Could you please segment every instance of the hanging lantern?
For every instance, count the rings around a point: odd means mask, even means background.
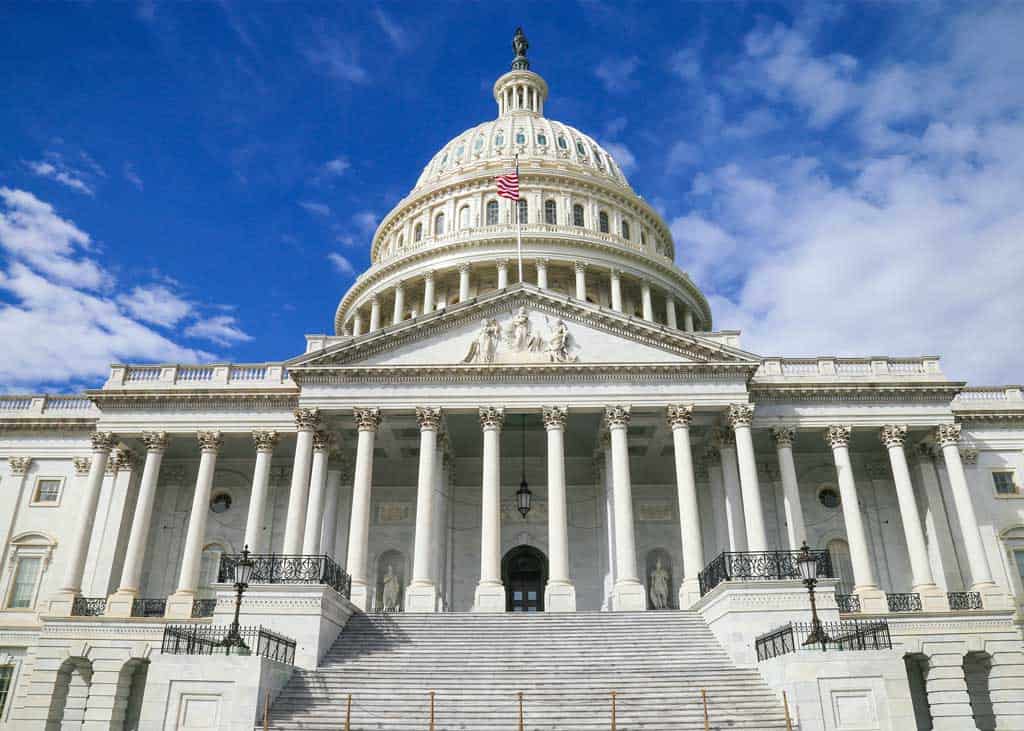
[[[525,519],[531,508],[532,493],[529,488],[527,481],[524,477],[520,484],[519,488],[516,494],[518,510]]]

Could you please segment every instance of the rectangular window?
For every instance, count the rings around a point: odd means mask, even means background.
[[[1015,475],[1012,470],[1006,470],[1004,471],[996,471],[992,472],[995,491],[997,495],[1014,495],[1019,493],[1014,479]]]
[[[1024,550],[1018,550],[1014,552],[1017,570],[1021,581],[1022,586],[1024,586]]]
[[[33,500],[34,503],[55,503],[59,502],[62,483],[60,479],[42,478],[37,481],[35,494]]]
[[[18,609],[24,609],[31,608],[41,562],[40,557],[23,557],[18,559],[16,570],[8,604],[9,608]]]
[[[8,665],[6,666],[0,666],[0,719],[2,719],[6,706],[7,699],[9,694],[11,681],[13,676],[13,667]]]

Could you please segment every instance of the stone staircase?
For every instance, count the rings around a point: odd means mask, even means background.
[[[429,690],[435,691],[435,731],[515,731],[518,727],[518,692],[522,691],[525,731],[606,731],[611,728],[611,689],[617,692],[617,731],[676,731],[705,729],[700,689],[707,689],[711,729],[785,729],[782,703],[765,685],[755,670],[736,668],[699,615],[685,611],[629,613],[515,614],[430,614],[354,615],[316,672],[298,670],[271,708],[271,729],[344,729],[347,694],[352,694],[351,731],[427,731],[429,715]]]

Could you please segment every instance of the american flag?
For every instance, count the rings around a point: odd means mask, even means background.
[[[514,200],[519,200],[519,184],[518,167],[515,171],[502,175],[496,177],[497,190],[498,196]]]

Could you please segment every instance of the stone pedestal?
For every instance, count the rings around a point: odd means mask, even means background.
[[[699,581],[694,579],[681,581],[678,596],[678,607],[681,609],[689,609],[700,600],[701,596],[700,592]]]
[[[74,600],[76,596],[73,592],[63,591],[59,591],[52,596],[49,602],[47,615],[57,617],[71,617]]]
[[[353,605],[364,612],[370,608],[370,602],[372,595],[372,588],[365,583],[353,581],[350,592],[351,596],[350,600]]]
[[[922,611],[927,612],[940,612],[949,610],[949,604],[947,595],[941,588],[934,584],[917,587],[913,587],[912,591],[919,594],[922,602]]]
[[[854,593],[859,599],[861,606],[861,612],[865,614],[883,614],[888,613],[888,601],[885,593],[876,587],[870,587],[864,588],[858,587],[854,589]]]
[[[576,612],[576,594],[574,585],[570,583],[558,582],[548,582],[545,589],[545,611],[550,612]]]
[[[612,611],[645,611],[647,607],[647,600],[646,591],[643,585],[636,581],[617,581],[613,588],[612,599]]]
[[[405,611],[408,613],[430,613],[437,612],[439,608],[439,596],[436,588],[431,582],[419,585],[413,584],[408,587],[405,592]]]
[[[111,617],[131,617],[134,601],[137,597],[137,592],[121,589],[108,597],[105,615]]]
[[[476,612],[493,612],[497,613],[506,611],[506,593],[502,583],[487,583],[481,582],[476,588],[473,611]]]
[[[168,597],[164,616],[169,619],[192,619],[193,603],[196,597],[194,592],[179,590]]]
[[[979,593],[982,599],[982,605],[985,610],[1012,610],[1016,609],[1014,599],[1003,589],[995,583],[977,584],[970,589]]]

